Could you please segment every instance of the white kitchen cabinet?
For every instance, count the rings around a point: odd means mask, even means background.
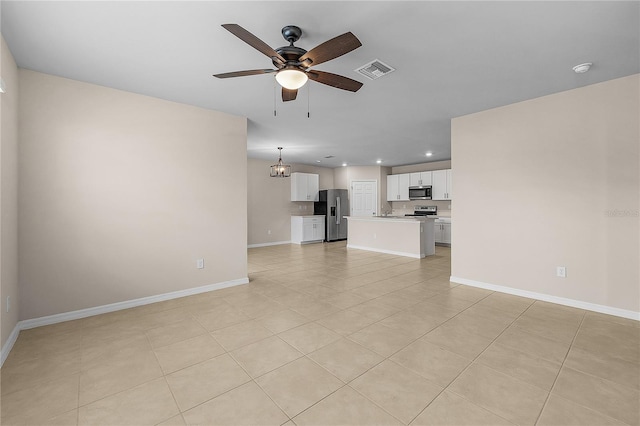
[[[447,169],[445,170],[438,170],[432,172],[432,200],[452,200],[452,176],[451,169]]]
[[[398,191],[398,175],[387,175],[387,201],[397,201],[399,196]]]
[[[310,215],[308,216],[291,216],[291,242],[297,244],[302,244],[314,242],[320,242],[324,240],[325,236],[325,215]]]
[[[451,219],[445,219],[441,218],[434,221],[435,243],[438,244],[450,246],[451,244]]]
[[[319,175],[306,173],[295,172],[291,174],[291,201],[318,201],[319,189]]]
[[[409,201],[410,174],[397,174],[395,175],[387,175],[387,201]]]
[[[410,187],[417,186],[427,186],[432,185],[432,171],[426,171],[424,172],[418,172],[410,173]]]

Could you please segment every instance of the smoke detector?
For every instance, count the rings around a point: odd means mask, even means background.
[[[580,64],[573,67],[573,71],[576,73],[580,74],[581,73],[585,73],[589,70],[592,65],[592,63],[582,63],[584,64]]]

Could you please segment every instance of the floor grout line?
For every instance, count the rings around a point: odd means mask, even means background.
[[[443,393],[461,376],[467,371],[486,350],[494,344],[499,337],[533,305],[532,303],[507,326],[503,330],[503,331],[494,338],[473,360],[450,381],[448,385],[444,387],[442,391],[419,413],[411,420],[413,421],[428,408],[430,404],[434,401]],[[455,394],[475,405],[501,418],[505,418],[500,415],[492,411],[485,407],[480,406],[462,395],[452,392]],[[488,297],[496,292],[492,292],[482,299],[477,302],[472,306],[476,305]],[[470,307],[456,315],[457,316],[471,307]],[[509,419],[504,419],[512,423]],[[454,315],[451,319],[455,318]],[[438,346],[443,347],[442,346],[435,344]],[[447,348],[442,348],[447,350]]]
[[[183,413],[210,401],[249,383],[253,382],[285,416],[290,422],[295,423],[293,419],[325,400],[342,389],[348,387],[384,412],[400,421],[395,415],[353,387],[351,383],[388,361],[408,370],[430,383],[442,388],[408,423],[412,422],[446,391],[450,392],[495,415],[504,418],[491,410],[475,403],[464,396],[449,390],[451,386],[474,365],[479,364],[478,360],[509,330],[513,330],[516,322],[537,305],[537,301],[533,301],[518,315],[495,306],[481,303],[497,293],[490,292],[476,300],[467,300],[471,297],[455,297],[461,304],[472,303],[462,309],[458,307],[453,308],[435,299],[440,296],[457,293],[454,289],[467,287],[459,285],[454,285],[448,281],[450,274],[450,260],[445,263],[444,258],[450,255],[450,249],[443,252],[442,258],[422,260],[405,260],[398,257],[381,254],[369,255],[361,251],[325,245],[321,251],[291,248],[269,251],[267,256],[252,258],[252,251],[260,253],[259,249],[249,249],[249,269],[260,269],[247,273],[253,286],[242,287],[220,290],[220,295],[215,298],[199,295],[183,299],[183,302],[159,302],[156,308],[147,306],[125,310],[122,314],[110,313],[99,319],[78,322],[76,328],[71,329],[61,328],[57,334],[63,336],[80,333],[80,363],[85,345],[97,344],[84,339],[98,329],[102,335],[110,336],[108,340],[112,342],[133,338],[139,334],[144,335],[147,343],[161,372],[160,376],[115,392],[83,405],[82,407],[138,387],[162,377],[164,382],[169,389],[182,419],[186,423]],[[434,381],[392,359],[397,354],[439,328],[480,306],[512,318],[502,329],[465,367],[452,378],[446,386],[442,386]],[[294,416],[290,416],[258,382],[260,378],[296,361],[305,358],[339,381],[340,387],[321,398]],[[226,355],[247,375],[248,380],[184,411],[180,409],[174,391],[169,384],[167,377],[172,374],[212,360]],[[420,304],[429,304],[456,313],[440,322],[439,317],[445,318],[448,314],[434,314],[435,325],[424,332],[408,333],[408,343],[403,344],[388,355],[381,355],[360,342],[352,340],[351,336],[370,326],[377,325],[393,331],[398,330],[398,324],[387,325],[384,321],[398,314],[411,313],[411,309]],[[342,380],[318,362],[311,358],[312,354],[343,339],[380,356],[380,360],[347,381]],[[232,352],[274,337],[302,354],[296,358],[257,376],[253,377]],[[156,350],[202,335],[208,335],[221,347],[224,352],[182,367],[166,374],[160,363]],[[295,310],[296,304],[280,302],[278,297],[296,293],[315,301],[331,304],[324,299],[345,294],[350,294],[359,297],[361,293],[367,295],[367,286],[375,296],[344,308],[334,304],[337,311],[312,319]],[[339,333],[318,321],[369,303],[375,308],[375,303],[379,303],[389,308],[390,313],[348,334]],[[318,324],[337,334],[339,339],[323,345],[308,353],[299,350],[285,340],[280,335],[286,332],[309,324]],[[229,350],[221,344],[213,333],[225,329],[253,321],[273,334]],[[172,325],[189,319],[204,329],[206,333],[181,339],[158,348],[152,347],[149,331]],[[198,316],[206,313],[199,311],[209,302],[216,306],[218,302],[245,314],[249,318],[212,331],[207,328]],[[264,316],[285,311],[295,312],[305,318],[306,322],[275,333],[258,320]],[[565,353],[550,389],[544,389],[546,396],[536,418],[537,424],[547,406],[579,333],[583,329],[587,316],[587,311],[578,310],[582,313],[579,324]],[[330,272],[337,275],[341,267],[345,274],[341,277],[328,277],[332,280],[341,280],[347,284],[332,287],[304,278],[310,274],[316,274],[322,271],[332,260],[336,260],[336,268]],[[411,302],[411,298],[401,291],[418,285],[434,293],[425,298],[419,297],[417,302],[404,304],[402,297]],[[260,310],[259,304],[254,306],[252,299],[262,300],[266,303],[282,305],[282,309],[255,316]],[[86,370],[82,369],[71,374],[78,374],[76,401],[76,422],[80,423],[81,374]],[[295,270],[292,275],[301,277],[285,282],[279,282],[277,278],[280,271],[289,269]],[[537,386],[487,365],[481,364],[489,369],[531,386]],[[34,334],[25,335],[21,341],[31,343],[41,338]],[[160,316],[168,314],[179,319],[165,324]],[[128,324],[143,322],[141,330],[126,329]],[[475,311],[474,315],[490,320],[491,316],[480,311]],[[386,281],[394,290],[380,294]],[[444,350],[452,351],[440,343],[428,342]],[[589,373],[583,373],[600,380],[609,381]],[[431,272],[425,274],[423,269],[431,265]],[[527,355],[521,348],[509,348]],[[548,338],[533,331],[534,336]],[[124,332],[123,337],[117,331],[121,328]],[[114,337],[109,333],[112,327],[113,333]],[[55,377],[47,381],[59,380]],[[323,288],[314,290],[313,286]],[[267,295],[270,288],[274,291]],[[260,288],[261,284],[265,284],[265,288]],[[494,321],[497,325],[503,321]],[[181,317],[182,308],[185,316]],[[597,412],[602,415],[611,418],[603,413]],[[256,267],[260,263],[265,266]],[[350,311],[360,315],[358,311]],[[8,369],[3,368],[2,374]],[[210,312],[215,312],[215,306]],[[286,257],[287,261],[280,261]],[[257,258],[260,262],[254,263]]]
[[[569,346],[554,380],[554,381],[540,410],[534,424],[537,424],[547,404],[554,389],[558,379],[561,373],[567,358],[569,354],[584,320],[586,312],[583,312],[582,319],[581,317],[580,323],[575,332],[570,345]]]

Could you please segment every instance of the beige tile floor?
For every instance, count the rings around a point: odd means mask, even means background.
[[[258,424],[263,425],[403,424],[422,425],[638,425],[640,392],[640,327],[638,322],[450,283],[450,249],[438,247],[435,256],[420,260],[349,249],[342,243],[282,246],[249,249],[250,284],[22,332],[1,371],[1,424],[108,425]]]

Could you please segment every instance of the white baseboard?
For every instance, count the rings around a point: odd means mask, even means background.
[[[276,242],[263,243],[255,244],[251,244],[246,247],[250,248],[255,248],[262,247],[280,245],[289,244],[292,242],[290,241],[280,241]]]
[[[18,337],[20,330],[19,325],[20,327],[20,322],[18,322],[12,331],[9,337],[3,346],[0,352],[0,368],[4,363],[15,343]]]
[[[377,252],[387,254],[403,256],[420,259],[425,256],[418,255],[413,253],[401,252],[389,250],[360,246],[347,244],[347,248],[351,248],[356,249]]]
[[[491,284],[459,277],[451,276],[450,281],[456,283],[495,291],[548,302],[577,308],[620,317],[640,321],[640,312],[638,312],[597,304],[540,293],[523,290],[499,285]]]
[[[157,295],[99,306],[47,316],[19,321],[14,328],[7,342],[2,346],[0,362],[0,367],[2,366],[18,337],[20,331],[37,327],[59,323],[88,317],[135,307],[212,291],[235,286],[249,283],[248,277],[213,284]]]

